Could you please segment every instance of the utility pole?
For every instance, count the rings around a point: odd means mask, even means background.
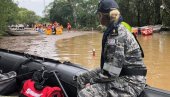
[[[45,10],[45,5],[46,7],[45,3],[46,5],[45,0],[43,0],[44,10]],[[44,18],[45,16],[45,11],[44,12]]]
[[[161,1],[162,4],[161,4],[160,8],[161,12],[160,10],[161,15],[162,25],[164,25],[163,12],[165,8],[164,3],[164,1],[162,0]]]
[[[137,0],[137,5],[136,3],[137,11],[137,24],[139,28],[141,25],[141,0]]]
[[[44,2],[43,1],[44,5],[44,9],[45,7],[45,0],[43,0]]]

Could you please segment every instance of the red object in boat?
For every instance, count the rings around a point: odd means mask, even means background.
[[[143,35],[152,35],[153,31],[153,29],[154,28],[149,27],[141,29],[142,36]]]

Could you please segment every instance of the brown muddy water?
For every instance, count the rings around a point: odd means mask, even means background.
[[[140,43],[143,48],[145,56],[144,61],[148,69],[147,79],[147,83],[148,85],[170,91],[170,62],[169,64],[170,56],[170,43],[169,45],[170,39],[170,33],[166,32],[161,32],[163,33],[154,33],[153,35],[149,36],[138,36],[138,39]],[[59,55],[58,56],[60,60],[64,60],[71,61],[71,62],[79,64],[84,67],[89,69],[93,69],[97,67],[99,67],[100,61],[101,43],[102,33],[92,33],[94,34],[90,34],[72,38],[69,39],[65,39],[57,41],[56,46],[58,50],[57,51]],[[95,56],[93,56],[93,51],[95,48]]]

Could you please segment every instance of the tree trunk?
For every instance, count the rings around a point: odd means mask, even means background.
[[[157,17],[158,21],[157,19],[156,24],[160,24],[162,22],[161,13],[160,7],[161,5],[161,0],[157,0],[158,7],[157,5],[158,8],[156,9],[158,12],[158,17],[157,15],[158,19]],[[155,17],[155,19],[156,19],[156,18]]]
[[[141,25],[141,20],[140,22],[141,18],[141,0],[137,0],[136,2],[137,14],[137,26],[140,27]]]
[[[71,6],[71,7],[73,11],[73,15],[74,19],[72,20],[74,20],[74,24],[77,29],[77,18],[76,9],[74,8],[74,4],[72,0],[67,0]]]
[[[137,18],[137,24],[139,28],[140,26],[140,11],[138,9]]]

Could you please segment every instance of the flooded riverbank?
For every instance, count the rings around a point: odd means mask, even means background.
[[[77,36],[85,35],[91,33],[96,33],[96,31],[91,32],[89,31],[72,31],[70,32],[64,31],[62,35],[46,35],[42,34],[34,36],[5,36],[0,38],[0,48],[12,50],[27,53],[43,57],[55,59],[57,60],[56,56],[58,56],[56,45],[56,41],[62,39],[66,39]]]
[[[62,35],[57,36],[55,35],[51,35],[47,36],[47,35],[32,36],[8,37],[4,37],[0,39],[0,48],[3,48],[22,52],[29,53],[31,54],[54,59],[64,61],[71,61],[71,62],[79,64],[84,67],[89,69],[93,69],[99,66],[100,62],[101,42],[102,37],[102,33],[90,32],[74,32],[68,33],[66,32]],[[170,47],[169,43],[170,39],[170,33],[166,32],[162,32],[164,33],[154,33],[153,35],[149,36],[138,36],[138,39],[140,43],[143,48],[145,55],[144,61],[148,69],[147,80],[148,85],[170,91],[170,87],[169,85],[170,79],[169,75],[170,67],[169,63],[170,55]],[[95,50],[95,54],[94,55],[93,50]]]
[[[170,39],[170,33],[166,32],[162,32],[164,33],[155,33],[152,35],[148,36],[144,36],[140,35],[137,37],[144,51],[145,56],[144,58],[144,62],[146,65],[148,70],[147,79],[147,84],[152,86],[155,87],[170,91],[170,87],[169,85],[170,79],[169,75],[170,67],[169,58],[170,60],[170,47],[169,43]],[[86,35],[79,37],[75,37],[70,39],[62,40],[57,41],[57,45],[59,56],[61,60],[68,60],[74,63],[76,63],[80,64],[84,67],[88,68],[89,69],[93,69],[99,66],[100,62],[101,43],[102,33],[95,33],[92,35],[93,34]],[[92,48],[93,49],[95,49],[95,56],[93,56]]]

